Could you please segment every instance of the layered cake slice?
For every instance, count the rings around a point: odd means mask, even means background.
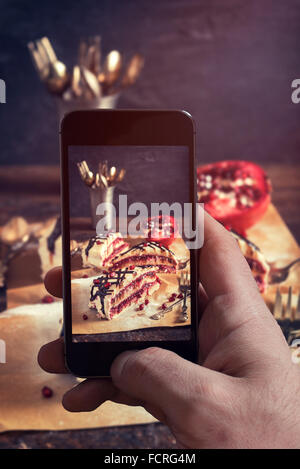
[[[128,249],[129,245],[118,231],[117,233],[109,233],[107,237],[96,236],[91,238],[83,244],[82,251],[82,258],[84,267],[89,266],[102,267],[106,267],[110,265],[113,258],[117,255]]]
[[[177,263],[174,253],[165,246],[157,242],[151,241],[142,242],[126,250],[112,259],[112,270],[116,270],[120,269],[129,268],[132,266],[155,266],[158,272],[172,273],[176,271]]]
[[[252,273],[257,283],[259,289],[261,293],[265,292],[268,286],[268,278],[270,267],[260,249],[253,243],[239,234],[233,231],[231,232],[236,239],[241,250],[245,258],[248,263]]]
[[[89,307],[97,310],[99,318],[105,318],[110,320],[116,317],[120,314],[134,305],[138,306],[144,303],[145,299],[153,294],[160,286],[160,281],[157,275],[157,271],[154,267],[142,268],[137,267],[131,270],[129,269],[120,270],[102,275],[97,278],[94,278],[91,287]]]

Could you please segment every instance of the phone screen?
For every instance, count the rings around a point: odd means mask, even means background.
[[[191,303],[191,241],[194,237],[191,224],[190,182],[189,148],[183,145],[170,146],[120,145],[68,145],[68,151],[70,244],[72,343],[93,342],[127,342],[190,341],[192,332]]]

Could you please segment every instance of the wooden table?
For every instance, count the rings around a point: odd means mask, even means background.
[[[59,168],[55,166],[5,166],[0,168],[0,189],[1,193],[0,202],[0,225],[3,225],[11,217],[15,215],[20,215],[31,220],[38,219],[45,219],[59,212]],[[272,181],[273,188],[272,201],[281,214],[298,242],[300,242],[300,219],[299,215],[300,197],[300,165],[289,165],[277,164],[264,164],[263,166]]]
[[[40,432],[31,431],[25,432],[11,432],[0,435],[0,448],[105,448],[109,449],[120,448],[175,448],[175,440],[166,426],[157,423],[145,425],[106,428],[90,430],[82,430],[55,432],[44,431]],[[4,224],[11,217],[15,215],[21,215],[29,220],[44,219],[59,213],[59,168],[52,166],[21,166],[15,167],[0,167],[0,187],[1,191],[0,204],[0,225]],[[300,197],[300,166],[287,166],[283,164],[269,164],[264,167],[273,184],[273,202],[281,214],[296,239],[300,243],[300,219],[299,215]]]

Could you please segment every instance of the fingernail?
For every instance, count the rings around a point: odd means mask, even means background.
[[[122,375],[124,369],[129,358],[134,355],[139,351],[137,350],[130,350],[132,351],[127,351],[122,353],[116,357],[116,358],[113,362],[111,368],[111,375],[113,378],[117,378]]]

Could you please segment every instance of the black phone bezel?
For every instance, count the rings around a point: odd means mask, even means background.
[[[72,374],[81,377],[96,377],[109,376],[111,363],[118,354],[126,350],[135,350],[155,346],[171,350],[188,360],[196,362],[198,355],[198,313],[197,298],[198,276],[197,272],[198,250],[191,250],[191,288],[192,336],[190,341],[118,342],[88,342],[76,343],[72,342],[72,326],[70,264],[69,188],[68,165],[68,147],[75,145],[149,145],[164,146],[183,145],[189,148],[190,200],[193,204],[193,229],[195,229],[196,217],[196,187],[195,164],[195,129],[193,120],[188,112],[176,110],[90,110],[88,111],[74,111],[65,115],[61,123],[60,135],[61,151],[61,199],[62,221],[63,261],[64,334],[65,342],[65,358],[66,366]]]

